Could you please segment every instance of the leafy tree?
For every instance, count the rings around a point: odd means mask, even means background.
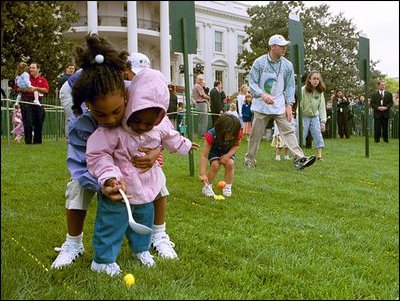
[[[386,90],[391,92],[393,93],[398,91],[399,89],[399,80],[390,78],[383,74],[378,70],[376,70],[376,64],[379,62],[372,62],[371,66],[370,67],[371,71],[369,80],[368,91],[368,97],[377,90],[377,85],[378,81],[384,79],[386,83]],[[364,85],[360,83],[360,85],[358,86],[356,95],[361,95],[365,94],[365,90]]]
[[[397,79],[385,78],[386,85],[386,89],[391,92],[395,92],[399,91],[399,80]]]
[[[304,52],[304,68],[305,74],[314,69],[320,71],[329,91],[340,88],[351,94],[357,94],[362,93],[363,87],[359,77],[358,64],[358,43],[359,37],[354,24],[345,18],[342,13],[333,16],[329,11],[329,6],[325,4],[306,8],[301,1],[272,1],[264,6],[254,6],[247,9],[250,17],[250,26],[244,27],[248,36],[244,42],[251,42],[251,51],[244,50],[238,57],[237,64],[248,72],[256,58],[268,52],[268,40],[271,35],[278,33],[288,38],[288,19],[289,13],[299,15],[303,28]],[[372,76],[385,78],[376,68],[376,62],[371,61],[371,78],[369,88],[372,92],[377,85],[372,81]]]
[[[250,42],[251,46],[251,51],[245,49],[242,53],[238,55],[237,64],[247,71],[249,71],[255,59],[261,55],[265,54],[268,50],[268,40],[271,35],[278,33],[284,36],[288,36],[288,16],[292,9],[294,10],[298,4],[301,8],[305,4],[293,2],[285,3],[281,1],[276,2],[271,2],[265,6],[260,6],[258,5],[248,8],[247,12],[251,20],[250,22],[250,26],[245,25],[245,30],[248,36],[245,38],[244,42]]]
[[[73,61],[73,54],[72,43],[65,38],[63,34],[69,30],[72,24],[78,21],[79,16],[74,7],[74,5],[64,1],[2,1],[1,4],[1,79],[14,79],[17,63],[23,60],[29,63],[35,61],[41,65],[41,73],[48,80],[50,87],[50,91],[55,91],[58,75],[63,72],[67,63]]]

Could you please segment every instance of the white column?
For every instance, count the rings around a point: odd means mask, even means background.
[[[194,85],[195,79],[195,75],[193,71],[193,66],[194,68],[193,61],[193,57],[196,55],[194,54],[188,54],[188,58],[189,74],[189,91],[192,91]]]
[[[88,33],[98,33],[98,16],[97,5],[97,1],[87,1],[87,19],[88,27],[87,25],[88,31]]]
[[[169,15],[169,1],[160,1],[160,61],[161,71],[164,75],[166,77],[167,81],[171,81],[170,62],[170,46]]]
[[[237,39],[235,39],[236,35],[235,34],[235,30],[232,28],[227,28],[227,47],[231,50],[227,52],[227,59],[228,65],[226,71],[226,83],[224,86],[224,90],[227,95],[231,95],[232,93],[236,91],[236,86],[238,85],[234,83],[238,80],[235,78],[237,77],[235,73],[236,71],[234,67],[235,65],[235,58],[234,54],[236,53],[237,45]],[[232,65],[229,64],[232,63]]]
[[[137,5],[136,1],[127,1],[127,31],[128,51],[129,53],[136,52],[138,52],[138,39],[137,18]]]
[[[203,24],[203,29],[204,31],[202,35],[204,43],[202,48],[201,57],[204,61],[204,76],[206,83],[208,87],[212,87],[215,80],[214,76],[214,72],[213,68],[212,63],[214,59],[213,55],[215,46],[213,41],[215,36],[214,32],[212,29],[212,25],[208,22]]]

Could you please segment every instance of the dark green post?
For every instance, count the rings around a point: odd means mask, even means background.
[[[337,136],[337,101],[336,97],[335,97],[332,104],[332,138],[336,138]]]
[[[190,101],[189,80],[189,75],[188,56],[186,39],[187,33],[186,22],[186,18],[181,18],[182,30],[183,51],[184,65],[184,72],[185,86],[186,112],[186,118],[188,129],[188,136],[189,140],[193,140],[193,121],[190,107],[191,107]],[[190,176],[194,176],[194,162],[193,151],[189,151],[189,168]]]
[[[6,100],[6,121],[7,139],[7,146],[10,146],[10,131],[11,133],[10,116],[11,113],[10,108],[10,100],[8,97]]]
[[[186,116],[188,135],[188,140],[193,140],[193,121],[191,111],[189,84],[189,70],[188,55],[189,53],[193,54],[197,53],[195,19],[195,12],[194,1],[169,1],[171,36],[172,37],[171,50],[175,52],[183,52],[184,66],[185,92],[186,108]],[[194,176],[194,160],[193,151],[189,151],[189,166],[190,176]]]
[[[360,33],[359,38],[359,51],[358,55],[359,57],[359,69],[360,79],[364,81],[365,99],[366,99],[365,104],[365,114],[364,123],[365,147],[365,155],[368,159],[369,155],[369,130],[368,126],[369,114],[368,89],[370,73],[369,60],[370,57],[369,52],[369,39],[367,39],[365,34]]]
[[[57,128],[56,129],[56,141],[58,141],[58,138],[60,134],[60,128],[59,113],[59,109],[57,108],[55,108],[55,112],[56,118],[55,116]],[[63,118],[61,118],[60,117],[61,123]],[[65,125],[65,123],[63,124]],[[65,126],[63,127],[65,128]]]
[[[289,39],[291,43],[289,45],[290,50],[289,53],[289,58],[292,63],[294,68],[294,72],[297,78],[296,84],[297,106],[297,110],[298,112],[297,117],[299,136],[299,144],[301,148],[303,144],[302,114],[301,113],[301,99],[302,97],[301,92],[302,84],[301,79],[304,72],[304,49],[303,36],[302,23],[298,21],[298,16],[290,14],[289,17],[288,28],[289,26]]]

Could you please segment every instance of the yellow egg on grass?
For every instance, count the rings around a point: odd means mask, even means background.
[[[133,284],[134,286],[135,280],[134,276],[130,273],[129,273],[127,274],[123,277],[123,279],[125,284],[128,288],[132,286]]]
[[[215,198],[217,200],[223,200],[226,198],[224,196],[220,195],[215,195],[214,199]]]

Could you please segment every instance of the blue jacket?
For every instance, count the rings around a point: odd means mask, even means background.
[[[86,161],[86,153],[87,141],[89,137],[98,127],[97,123],[91,115],[86,109],[83,114],[79,116],[72,115],[68,121],[69,130],[68,131],[68,141],[69,141],[67,153],[67,166],[73,179],[77,180],[83,188],[96,191],[100,191],[100,186],[97,179],[88,172]]]
[[[252,120],[251,104],[244,103],[242,107],[242,116],[243,122],[251,122]]]

